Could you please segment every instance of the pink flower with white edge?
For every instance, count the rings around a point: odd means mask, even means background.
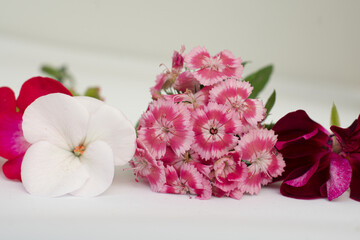
[[[132,158],[135,151],[136,134],[132,125],[120,111],[96,99],[88,97],[73,97],[62,94],[56,93],[40,97],[27,107],[24,113],[22,125],[25,139],[31,144],[25,154],[21,169],[21,175],[25,189],[31,194],[45,196],[60,196],[66,194],[89,197],[101,194],[111,185],[114,175],[114,165],[124,165]]]
[[[160,190],[166,181],[165,172],[163,164],[161,161],[157,161],[150,153],[148,149],[140,142],[142,141],[137,140],[137,148],[134,157],[134,159],[130,161],[130,164],[133,168],[134,173],[136,176],[140,176],[147,179],[150,184],[151,189],[156,192]]]
[[[235,80],[236,79],[229,79],[213,87],[210,93],[210,101],[215,102],[219,104],[223,104],[229,107],[234,117],[239,118],[243,123],[245,125],[249,124],[253,126],[256,126],[258,122],[262,121],[264,118],[266,113],[266,109],[260,100],[256,99],[248,99],[253,89],[253,88],[248,82]]]
[[[212,87],[204,87],[199,91],[195,93],[191,91],[187,90],[185,93],[181,94],[174,95],[170,95],[170,97],[174,102],[178,103],[182,102],[190,111],[192,111],[200,107],[203,107],[207,105],[209,101],[209,92],[211,88]],[[165,99],[169,99],[167,98],[165,97]]]
[[[222,157],[215,162],[213,166],[214,172],[214,185],[220,189],[225,192],[229,192],[234,190],[238,188],[239,184],[240,184],[247,178],[248,172],[247,165],[243,162],[241,162],[241,154],[237,152],[228,152],[230,153]]]
[[[205,47],[195,47],[185,56],[184,60],[187,68],[191,70],[195,70],[193,73],[200,83],[205,86],[209,86],[228,78],[232,78],[241,79],[241,75],[243,70],[242,62],[241,58],[235,58],[231,52],[227,50],[222,51],[216,55],[212,57],[210,55]]]
[[[200,173],[197,170],[193,165],[185,163],[182,166],[180,170],[179,175],[178,174],[174,167],[169,165],[165,168],[166,178],[166,183],[161,191],[161,192],[165,193],[182,194],[190,194],[197,195],[197,198],[205,200],[211,198],[211,185],[209,181]]]
[[[272,130],[262,129],[258,129],[256,130],[252,130],[248,133],[242,136],[237,147],[236,146],[236,151],[240,151],[242,154],[242,160],[249,164],[248,169],[249,171],[248,176],[244,183],[243,190],[251,194],[257,194],[261,188],[261,184],[265,185],[269,183],[272,179],[282,174],[284,170],[285,164],[281,154],[276,152],[274,147],[277,141],[277,137]]]
[[[138,137],[149,150],[156,159],[161,158],[165,154],[167,145],[178,155],[182,154],[189,150],[193,140],[194,134],[190,120],[190,114],[186,107],[180,103],[178,104],[161,99],[151,103],[147,112],[143,114],[140,120],[140,128],[138,131]]]
[[[210,102],[206,107],[196,109],[193,115],[193,121],[194,125],[193,127],[195,134],[195,141],[192,148],[195,151],[203,158],[206,160],[213,158],[219,158],[226,154],[228,151],[233,149],[237,144],[238,138],[233,133],[238,132],[241,125],[233,120],[230,114],[227,113],[227,106]]]

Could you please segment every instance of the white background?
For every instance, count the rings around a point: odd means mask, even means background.
[[[360,28],[359,1],[146,1],[13,1],[0,1],[0,86],[11,86],[17,94],[23,81],[39,74],[39,66],[44,63],[56,65],[66,64],[77,79],[77,88],[82,91],[89,85],[100,85],[107,103],[121,109],[134,124],[150,101],[149,87],[154,84],[155,76],[161,72],[160,62],[170,66],[172,52],[184,43],[188,50],[198,45],[206,46],[212,54],[224,49],[230,49],[234,55],[253,62],[245,68],[245,75],[254,70],[269,63],[275,63],[275,72],[262,97],[267,98],[273,89],[277,90],[278,100],[269,119],[275,121],[288,112],[301,108],[305,109],[313,119],[328,127],[330,107],[333,101],[338,105],[342,126],[347,127],[360,113],[360,71],[359,52]],[[0,173],[0,239],[99,239],[103,238],[122,239],[156,238],[161,239],[192,239],[196,238],[221,239],[239,238],[248,239],[264,238],[275,239],[358,239],[360,235],[360,204],[348,198],[348,193],[331,203],[324,199],[308,201],[285,198],[280,195],[278,185],[265,188],[256,196],[246,196],[240,201],[225,198],[200,201],[183,196],[152,193],[145,184],[135,182],[131,172],[118,168],[113,186],[104,194],[96,198],[88,199],[75,198],[70,196],[52,199],[34,197],[27,194],[20,183],[9,181]]]

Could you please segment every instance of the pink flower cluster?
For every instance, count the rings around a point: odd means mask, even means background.
[[[135,175],[148,181],[152,190],[156,192],[180,194],[192,194],[201,199],[208,199],[213,195],[219,197],[225,196],[240,199],[244,193],[257,194],[262,186],[268,184],[272,179],[281,175],[285,166],[282,156],[274,147],[277,141],[277,137],[272,130],[267,130],[260,124],[267,112],[259,99],[248,99],[253,89],[248,82],[240,80],[243,68],[241,58],[235,58],[230,51],[223,51],[214,56],[210,55],[204,47],[196,47],[184,56],[184,48],[179,52],[175,51],[173,56],[172,67],[159,75],[156,80],[156,84],[151,90],[154,101],[149,105],[148,109],[141,117],[137,131],[137,149],[134,158],[131,162]]]

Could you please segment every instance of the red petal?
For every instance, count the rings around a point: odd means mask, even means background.
[[[4,163],[4,164],[2,167],[3,171],[5,176],[10,179],[17,180],[21,181],[21,166],[23,158],[24,155],[22,155],[16,158],[12,159],[11,159]]]
[[[19,96],[17,100],[17,105],[21,113],[23,113],[27,107],[29,105],[35,100],[40,97],[46,95],[53,93],[61,93],[66,94],[72,96],[71,92],[59,82],[55,80],[50,78],[40,77],[35,77],[28,80],[22,85]]]
[[[1,87],[0,90],[0,113],[16,112],[16,100],[14,92],[9,88],[7,87]]]
[[[351,191],[350,192],[350,198],[354,199],[355,200],[360,201],[360,153],[350,154],[350,163],[352,167],[352,177],[350,187]]]

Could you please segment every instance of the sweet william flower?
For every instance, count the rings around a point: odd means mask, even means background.
[[[241,58],[235,58],[231,52],[227,50],[222,51],[215,56],[211,57],[209,53],[205,47],[195,47],[186,55],[184,59],[186,66],[191,70],[196,70],[192,73],[200,83],[205,86],[209,86],[228,78],[232,78],[241,79],[241,75],[243,70],[242,62]]]
[[[37,98],[52,93],[61,93],[69,95],[72,95],[61,83],[51,78],[39,77],[35,77],[28,80],[22,85],[18,98],[16,99],[14,92],[8,87],[1,87],[0,90],[0,156],[8,160],[1,166],[5,176],[10,179],[21,181],[21,164],[25,153],[30,144],[23,138],[22,123],[22,115],[26,108]]]
[[[24,187],[31,194],[46,196],[60,196],[68,193],[78,196],[97,196],[106,190],[112,182],[114,174],[114,165],[122,165],[132,158],[135,151],[135,131],[132,125],[120,111],[107,105],[101,101],[87,97],[72,97],[62,94],[55,93],[38,98],[24,112],[22,125],[25,139],[32,144],[26,152],[22,163],[21,172]]]
[[[187,108],[181,103],[177,104],[170,101],[160,99],[150,104],[148,111],[143,114],[140,120],[138,135],[139,140],[150,150],[152,155],[156,158],[160,158],[165,155],[167,145],[178,155],[185,153],[185,151],[189,150],[193,140],[194,133],[193,133],[190,121],[190,114]]]

